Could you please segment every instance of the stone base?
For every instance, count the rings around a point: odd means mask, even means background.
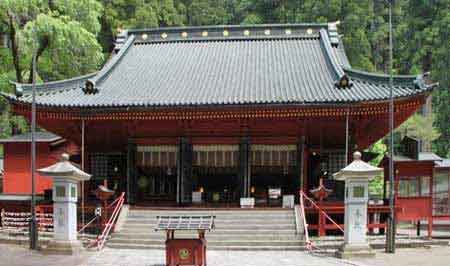
[[[44,247],[42,247],[42,253],[46,254],[67,255],[75,255],[81,253],[84,249],[81,242],[77,240],[75,241],[50,240],[52,241],[49,241],[48,245]]]
[[[374,257],[375,253],[368,244],[366,245],[352,245],[344,244],[344,245],[340,247],[338,251],[336,251],[336,257],[343,259],[357,258],[361,258]]]

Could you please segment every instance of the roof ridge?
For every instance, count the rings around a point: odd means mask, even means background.
[[[294,35],[290,36],[261,36],[241,37],[237,36],[224,38],[225,37],[218,37],[198,38],[196,37],[187,39],[179,38],[167,40],[150,40],[138,42],[135,42],[134,45],[146,45],[150,44],[169,43],[174,43],[181,42],[185,43],[196,42],[214,42],[237,41],[276,41],[281,40],[285,41],[294,40],[318,40],[320,37],[316,35]]]
[[[339,63],[332,49],[331,43],[327,32],[323,29],[322,28],[319,32],[320,36],[320,41],[322,49],[325,51],[325,57],[331,66],[333,71],[335,74],[335,80],[336,82],[342,79],[345,75],[344,69],[342,67]]]
[[[135,43],[145,43],[149,41],[156,41],[169,42],[174,40],[181,41],[187,41],[200,39],[205,40],[210,40],[216,38],[227,40],[232,40],[238,38],[246,39],[261,38],[282,37],[305,36],[318,37],[320,30],[324,29],[332,40],[332,44],[336,45],[335,41],[339,41],[337,34],[337,29],[334,23],[306,23],[302,24],[268,24],[246,25],[228,25],[206,26],[182,27],[169,27],[142,29],[136,29],[124,30],[120,32],[115,41],[115,51],[122,49],[124,43],[127,39],[129,35],[136,35]]]
[[[214,30],[223,29],[240,29],[265,28],[269,27],[274,28],[286,28],[291,27],[304,28],[313,27],[326,28],[330,25],[327,23],[287,23],[283,24],[253,24],[245,25],[247,24],[238,25],[240,24],[234,25],[216,25],[194,26],[187,26],[165,27],[143,28],[129,29],[125,30],[129,33],[136,33],[153,32],[168,31],[195,30],[199,30],[216,29]]]
[[[125,43],[116,55],[111,58],[93,78],[87,80],[86,82],[85,89],[88,90],[91,85],[92,89],[96,89],[96,87],[111,71],[118,64],[129,49],[129,48],[133,43],[135,39],[135,35],[131,34],[133,35],[130,35]]]

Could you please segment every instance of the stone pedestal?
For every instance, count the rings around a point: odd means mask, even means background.
[[[52,177],[53,181],[53,213],[54,237],[42,251],[48,254],[61,254],[70,255],[79,253],[82,249],[82,244],[77,238],[77,196],[78,182],[90,179],[90,175],[82,171],[68,161],[69,157],[67,154],[63,154],[61,161],[49,167],[37,170],[42,175]]]
[[[351,245],[347,245],[343,244],[336,253],[336,257],[343,259],[348,259],[357,257],[360,258],[374,257],[376,255],[375,251],[373,251],[369,245],[370,244],[361,245],[363,246]]]
[[[240,198],[240,204],[241,208],[254,208],[255,204],[255,198],[249,197],[251,198]]]
[[[355,151],[354,156],[354,161],[346,167],[334,175],[335,179],[338,180],[345,181],[345,192],[344,243],[336,253],[337,257],[346,259],[354,257],[370,257],[375,255],[368,242],[366,237],[367,231],[367,216],[368,194],[368,182],[377,175],[381,174],[383,169],[371,166],[361,160],[361,153]]]
[[[42,249],[42,253],[46,254],[59,255],[76,255],[82,252],[84,249],[80,240],[69,241],[59,240],[54,239],[50,241],[49,242],[47,246],[46,246]]]

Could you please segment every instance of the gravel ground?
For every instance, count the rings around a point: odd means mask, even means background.
[[[382,252],[377,252],[375,259],[365,259],[353,260],[357,263],[361,263],[372,266],[450,266],[450,246],[434,246],[436,247],[425,248],[397,249],[395,254],[389,254]]]
[[[450,246],[434,246],[436,247],[407,249],[397,249],[396,254],[387,254],[381,251],[378,252],[375,258],[367,259],[359,259],[350,261],[345,261],[330,257],[317,255],[306,252],[288,251],[284,252],[266,251],[249,252],[245,251],[208,251],[208,266],[230,266],[234,265],[245,266],[299,266],[303,265],[308,266],[446,266],[450,265]],[[106,248],[100,252],[86,252],[81,255],[76,256],[44,255],[38,252],[29,250],[25,247],[16,245],[0,244],[0,265],[11,266],[83,266],[87,265],[118,266],[164,266],[164,251],[152,250],[128,250],[112,249]]]
[[[24,247],[13,245],[0,244],[0,265],[17,266],[27,266],[31,265],[48,266],[80,266],[91,265],[114,266],[163,266],[165,261],[164,251],[152,250],[128,250],[110,249],[106,248],[101,252],[87,252],[80,256],[43,255],[38,252],[28,250]],[[208,266],[230,266],[234,265],[245,266],[328,266],[365,266],[365,264],[348,262],[334,258],[313,255],[307,252],[288,251],[284,252],[264,251],[253,252],[239,251],[208,251]]]

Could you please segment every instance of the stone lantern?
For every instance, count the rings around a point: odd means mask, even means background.
[[[79,168],[69,161],[69,154],[63,153],[60,161],[48,167],[37,170],[40,175],[51,177],[53,180],[53,205],[54,239],[52,240],[44,251],[48,253],[71,254],[76,253],[82,249],[81,243],[77,238],[77,195],[78,183],[81,181],[87,181],[92,176],[80,170]]]
[[[353,155],[353,162],[338,172],[333,175],[336,180],[345,181],[345,216],[344,239],[344,245],[338,250],[336,255],[341,258],[360,257],[374,256],[375,254],[371,249],[366,237],[367,227],[368,184],[375,176],[382,174],[383,169],[381,168],[375,167],[361,160],[361,153],[356,151]]]

